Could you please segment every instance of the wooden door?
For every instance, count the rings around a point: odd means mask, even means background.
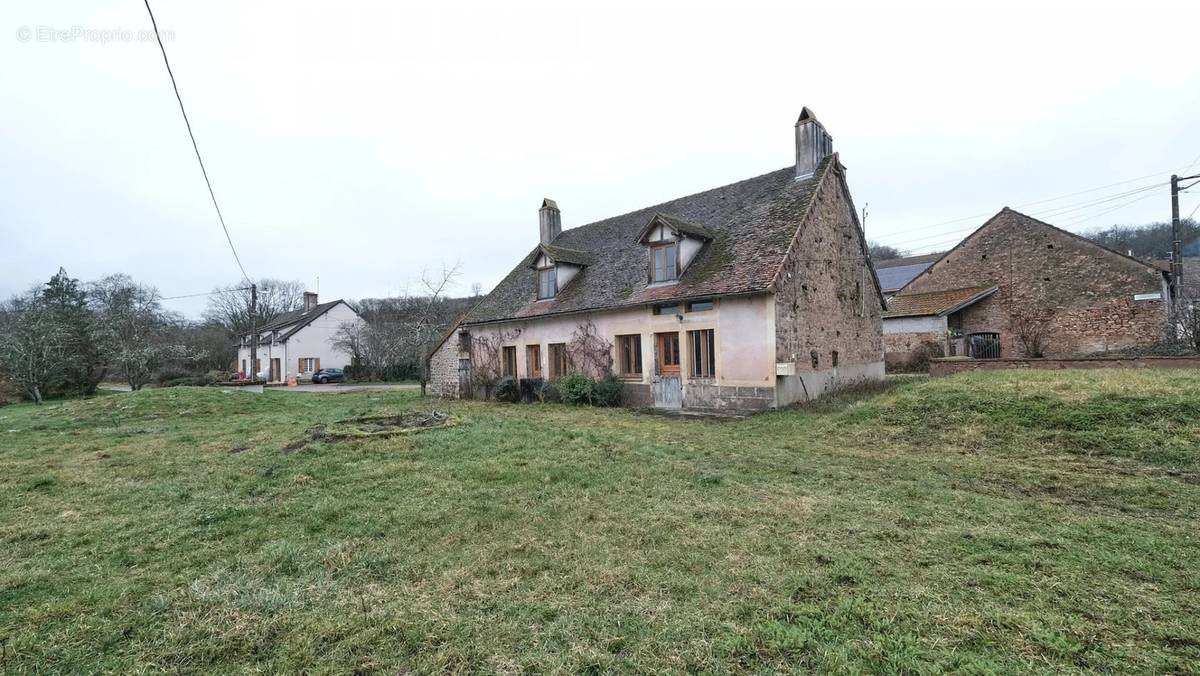
[[[277,382],[281,379],[280,358],[272,358],[270,364],[270,370],[269,381],[273,382]]]
[[[459,359],[458,375],[459,379],[459,393],[462,398],[472,398],[473,390],[471,382],[471,359]]]
[[[682,384],[680,368],[679,333],[674,332],[656,334],[656,366],[654,379],[654,390],[655,406],[662,408],[680,408],[682,404]]]

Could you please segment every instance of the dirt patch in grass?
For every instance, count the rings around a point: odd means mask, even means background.
[[[452,425],[457,423],[448,413],[436,410],[427,412],[412,411],[385,415],[367,415],[348,418],[336,421],[332,423],[315,425],[307,430],[304,437],[290,443],[283,450],[288,453],[299,451],[312,442],[336,443],[345,441],[384,438],[435,429]]]

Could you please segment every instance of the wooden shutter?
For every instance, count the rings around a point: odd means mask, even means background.
[[[320,358],[315,358],[314,361],[314,373],[316,370],[320,370]]]
[[[304,374],[304,358],[298,358],[298,365],[297,374]]]

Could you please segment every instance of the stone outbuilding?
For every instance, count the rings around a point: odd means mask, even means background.
[[[479,396],[506,377],[532,389],[576,370],[595,377],[611,373],[621,380],[625,403],[634,406],[736,411],[764,410],[814,398],[829,390],[884,377],[880,322],[884,305],[842,165],[825,128],[806,107],[795,124],[795,164],[756,177],[567,230],[557,203],[546,198],[539,209],[538,243],[433,351],[429,360],[432,392],[447,397]]]
[[[949,356],[966,356],[980,358],[1094,355],[1162,342],[1166,332],[1170,303],[1169,273],[1150,261],[1131,257],[1006,207],[913,279],[891,298],[883,322],[885,354],[889,366],[905,363],[919,350],[934,348]]]

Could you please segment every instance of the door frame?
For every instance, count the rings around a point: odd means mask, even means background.
[[[680,346],[680,331],[655,332],[654,353],[653,393],[655,408],[682,408],[683,392]]]

